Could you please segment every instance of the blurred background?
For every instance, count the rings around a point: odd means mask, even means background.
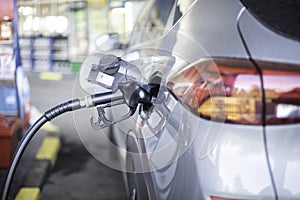
[[[101,34],[109,32],[119,33],[121,36],[120,40],[126,40],[124,33],[132,31],[136,19],[144,2],[137,0],[128,1],[110,0],[88,0],[84,1],[74,0],[18,0],[18,17],[19,15],[18,25],[20,40],[20,46],[24,69],[36,71],[44,71],[48,70],[57,72],[68,73],[78,71],[80,64],[87,54],[95,50],[95,38]],[[39,51],[34,50],[39,49]]]

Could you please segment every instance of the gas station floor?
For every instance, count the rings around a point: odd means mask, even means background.
[[[27,152],[36,152],[37,146],[39,146],[42,139],[37,139],[47,132],[53,132],[60,137],[60,150],[56,158],[55,164],[46,178],[42,186],[40,194],[40,199],[45,200],[59,199],[64,200],[83,200],[87,199],[92,200],[99,200],[103,199],[108,200],[115,200],[126,199],[125,187],[123,183],[123,177],[121,172],[107,166],[96,159],[86,148],[82,141],[84,137],[89,137],[87,133],[79,135],[77,132],[73,114],[69,113],[61,116],[53,120],[52,124],[47,124],[48,129],[40,131],[34,138],[28,148]],[[59,76],[51,80],[47,80],[47,76],[42,76],[37,73],[28,73],[28,77],[31,88],[31,98],[32,104],[38,111],[43,112],[58,104],[73,98],[73,92],[74,82],[76,78],[75,75]],[[94,140],[89,139],[90,145],[96,145],[99,150],[109,155],[113,162],[117,163],[117,156],[110,152],[108,145],[104,142],[97,141],[97,144],[93,144]],[[25,153],[19,168],[26,172],[26,165],[30,166],[30,162],[33,162],[34,153],[28,154]],[[25,172],[18,172],[16,173],[12,189],[20,187]],[[89,119],[84,115],[79,115],[75,116],[86,125],[84,126],[89,126]],[[0,185],[3,181],[3,169],[0,173]],[[11,193],[16,193],[14,189]],[[106,134],[109,134],[108,129]]]

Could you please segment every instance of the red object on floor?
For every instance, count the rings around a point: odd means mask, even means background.
[[[12,20],[14,16],[14,0],[0,0],[0,16],[1,20],[4,16],[8,16],[10,20]]]
[[[6,118],[1,115],[0,116],[0,168],[8,168],[10,164],[11,159],[17,147],[19,139],[18,133],[19,131],[22,127],[22,121],[16,117],[12,118]]]

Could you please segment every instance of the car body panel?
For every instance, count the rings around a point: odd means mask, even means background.
[[[165,103],[155,105],[149,119],[145,120],[136,115],[132,124],[122,123],[117,131],[130,132],[130,146],[136,146],[133,156],[136,165],[135,172],[143,173],[144,179],[148,192],[148,199],[201,199],[210,200],[211,196],[236,199],[276,199],[299,198],[299,187],[297,182],[299,164],[296,153],[300,150],[297,146],[299,125],[276,126],[250,125],[240,125],[214,122],[202,119],[191,112],[174,98],[168,94]],[[280,35],[265,27],[248,12],[240,1],[236,0],[219,1],[215,0],[198,0],[189,10],[163,37],[134,49],[130,49],[130,53],[135,53],[141,58],[149,56],[165,56],[170,58],[170,62],[159,70],[166,80],[187,67],[203,58],[218,57],[249,59],[299,64],[300,56],[300,47],[299,42]],[[258,77],[261,71],[256,68],[255,69]],[[287,131],[284,141],[282,134]],[[292,152],[287,158],[288,150]]]
[[[266,160],[263,136],[263,127],[259,126],[252,126],[230,125],[204,120],[193,114],[192,114],[178,103],[168,117],[173,119],[168,121],[161,133],[151,136],[145,124],[140,130],[143,135],[143,149],[147,150],[148,163],[146,171],[150,169],[151,173],[146,177],[147,185],[153,185],[149,188],[155,191],[149,191],[150,194],[156,194],[150,199],[209,199],[210,196],[220,196],[230,198],[248,199],[254,196],[264,199],[268,199],[275,196],[272,188]],[[175,99],[171,98],[167,104],[174,104]]]
[[[298,181],[300,177],[300,170],[299,172],[300,164],[299,156],[300,146],[299,144],[300,138],[299,132],[300,128],[300,124],[295,125],[275,126],[266,126],[266,132],[268,144],[268,149],[271,162],[272,172],[274,176],[276,188],[278,193],[279,199],[300,199],[300,186]]]
[[[299,134],[300,127],[299,123],[294,125],[266,125],[265,130],[268,152],[270,158],[271,168],[275,183],[278,199],[300,199],[300,186],[297,181],[300,177],[299,166],[300,168],[299,152],[300,148],[299,143],[300,139]],[[245,11],[239,21],[241,31],[253,60],[259,60],[285,63],[300,64],[300,42],[296,40],[286,37],[275,32],[265,26],[247,11]],[[299,70],[300,65],[289,65],[289,71],[294,71]],[[267,82],[264,87],[268,88]],[[295,67],[295,70],[290,68]]]
[[[285,37],[273,31],[264,25],[246,10],[245,10],[241,16],[239,22],[240,29],[245,41],[253,60],[274,61],[286,63],[300,64],[300,58],[299,54],[300,50],[300,42],[296,40]]]
[[[240,11],[243,7],[241,3],[237,0],[223,1],[218,1],[214,0],[210,1],[198,0],[196,3],[185,15],[165,36],[162,40],[159,48],[177,55],[179,55],[185,59],[190,63],[202,57],[213,56],[230,56],[247,58],[248,55],[239,36],[238,30],[236,24],[236,20]],[[215,14],[211,14],[212,10],[219,11]],[[223,21],[225,23],[219,23]]]

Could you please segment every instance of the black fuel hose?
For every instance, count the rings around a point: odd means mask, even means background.
[[[101,104],[105,104],[114,101],[123,99],[122,95],[115,94],[112,92],[97,94],[85,97],[81,99],[77,99],[71,100],[56,106],[53,108],[45,112],[31,127],[20,143],[14,155],[12,160],[7,174],[3,191],[2,196],[2,200],[7,200],[9,192],[15,172],[21,158],[26,148],[33,137],[38,130],[47,122],[59,116],[64,113],[77,110],[83,108],[93,107]]]

